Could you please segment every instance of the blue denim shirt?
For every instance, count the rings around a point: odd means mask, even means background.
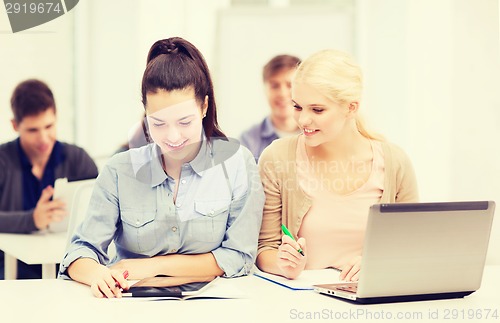
[[[112,157],[97,178],[86,217],[73,236],[71,244],[60,266],[60,277],[67,278],[67,268],[74,261],[82,257],[91,258],[104,265],[111,265],[122,259],[151,257],[170,254],[197,254],[211,252],[226,277],[245,275],[249,273],[255,261],[258,237],[261,224],[265,197],[255,161],[250,152],[235,140],[228,141],[213,139],[210,143],[203,141],[199,152],[193,161],[182,166],[175,205],[173,199],[174,180],[165,173],[161,165],[159,149],[153,144],[123,152]],[[107,249],[112,240],[116,246],[116,257],[109,259]]]
[[[267,116],[262,122],[253,126],[249,129],[242,133],[240,137],[241,144],[249,149],[252,152],[257,162],[264,149],[279,137],[275,129],[269,116]]]

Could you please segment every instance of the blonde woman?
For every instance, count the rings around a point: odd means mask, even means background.
[[[258,163],[266,197],[258,250],[257,265],[261,270],[294,279],[305,269],[319,269],[333,267],[341,270],[340,279],[356,281],[359,275],[365,229],[369,207],[376,203],[405,202],[416,202],[418,198],[416,178],[410,160],[401,149],[368,132],[362,122],[358,113],[362,90],[362,74],[360,68],[348,54],[333,50],[325,50],[312,55],[299,66],[292,80],[292,99],[295,107],[294,118],[303,133],[274,141],[262,154]],[[294,241],[280,231],[283,223],[298,240]],[[303,250],[303,255],[296,250]]]

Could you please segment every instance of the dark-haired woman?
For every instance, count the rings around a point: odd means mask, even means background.
[[[213,87],[208,67],[202,55],[192,44],[181,38],[169,38],[155,43],[150,50],[142,82],[142,99],[146,114],[146,122],[153,144],[115,155],[102,171],[97,179],[86,218],[75,233],[68,251],[61,265],[60,276],[88,284],[96,297],[121,297],[120,287],[127,289],[128,284],[122,273],[128,271],[130,279],[140,279],[157,275],[182,276],[207,275],[233,277],[248,274],[254,263],[264,201],[264,194],[254,159],[250,152],[236,141],[228,139],[218,127]],[[116,256],[109,260],[107,249],[112,240],[116,246]]]

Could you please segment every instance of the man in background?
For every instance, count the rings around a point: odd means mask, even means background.
[[[56,140],[56,105],[52,92],[44,82],[32,79],[20,83],[15,89],[11,98],[11,107],[14,117],[11,121],[14,129],[19,135],[17,139],[0,145],[0,232],[7,233],[29,233],[40,230],[46,229],[51,222],[60,220],[68,214],[62,201],[51,200],[54,191],[53,187],[56,179],[66,177],[69,181],[94,178],[98,175],[97,166],[91,158],[82,148]],[[18,261],[18,278],[41,278],[41,265],[27,265]],[[4,277],[4,254],[0,252],[0,279]]]
[[[278,138],[299,133],[298,127],[293,117],[293,107],[291,99],[291,78],[296,68],[300,62],[299,58],[289,55],[278,55],[271,59],[263,68],[263,79],[266,96],[271,110],[269,115],[261,122],[242,133],[240,138],[241,144],[247,147],[253,154],[257,161],[264,149],[273,141]]]

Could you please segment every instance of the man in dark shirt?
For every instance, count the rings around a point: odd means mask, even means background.
[[[51,222],[60,221],[62,217],[68,214],[62,201],[50,200],[54,192],[53,186],[56,179],[66,177],[71,181],[96,177],[98,172],[96,164],[86,152],[77,146],[57,141],[56,136],[56,106],[52,92],[46,84],[38,80],[28,80],[19,84],[14,91],[11,100],[11,106],[14,116],[12,124],[19,137],[12,141],[0,145],[0,232],[13,233],[28,233],[45,229]],[[18,278],[41,278],[41,266],[28,266],[21,262],[18,265]],[[3,251],[0,256],[0,279],[4,274],[4,260]]]

